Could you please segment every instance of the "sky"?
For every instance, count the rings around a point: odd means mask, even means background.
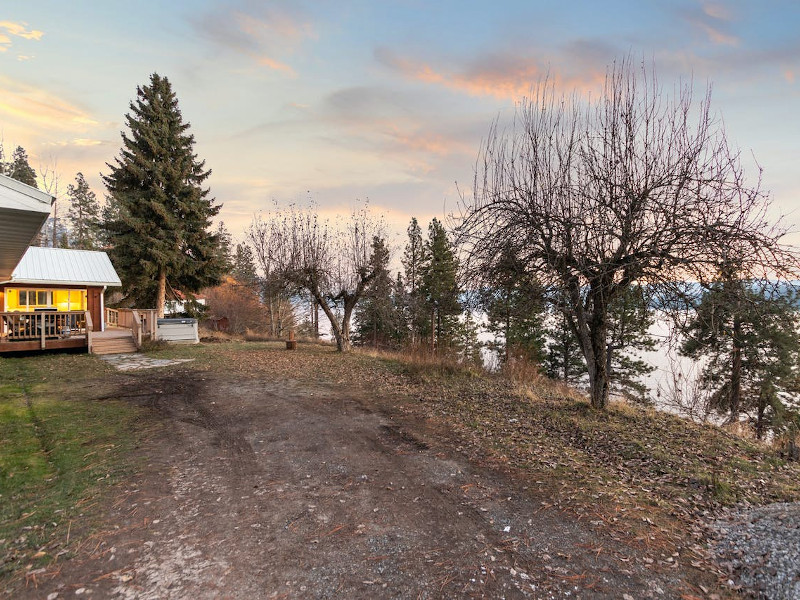
[[[100,176],[119,152],[125,115],[137,90],[154,71],[169,78],[196,141],[195,151],[212,171],[209,183],[227,228],[239,239],[255,213],[277,203],[316,201],[323,212],[348,212],[365,200],[399,236],[413,215],[425,226],[430,218],[456,210],[460,193],[469,195],[477,152],[494,118],[509,119],[521,98],[547,73],[563,90],[597,91],[609,64],[626,55],[654,64],[661,84],[669,90],[681,78],[693,81],[700,95],[711,84],[714,108],[723,118],[728,136],[750,163],[753,156],[763,170],[763,187],[772,193],[775,215],[786,214],[789,225],[800,226],[800,114],[800,1],[723,2],[634,0],[502,1],[355,1],[141,0],[134,2],[7,0],[0,5],[0,132],[7,157],[18,144],[27,150],[34,169],[57,174],[61,195],[80,170],[100,198],[105,194]]]

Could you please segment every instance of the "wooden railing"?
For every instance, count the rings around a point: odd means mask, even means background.
[[[118,310],[106,307],[105,310],[105,322],[106,326],[120,326],[120,315]]]
[[[141,347],[142,339],[155,339],[155,331],[157,324],[157,311],[154,309],[135,309],[121,308],[116,310],[119,327],[124,327],[132,330],[135,339],[138,347]]]
[[[87,343],[87,351],[92,354],[93,342],[93,322],[90,311],[85,311],[85,327]]]
[[[144,337],[150,339],[156,339],[157,319],[157,309],[136,309],[141,323],[142,332]]]
[[[86,333],[86,323],[88,312],[82,311],[59,312],[55,311],[41,311],[37,312],[0,312],[0,336],[6,341],[44,340],[50,338],[62,338],[74,335],[82,335]]]

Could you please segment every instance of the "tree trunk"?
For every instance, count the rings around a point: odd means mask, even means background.
[[[608,332],[606,291],[609,287],[608,282],[601,280],[590,289],[592,310],[591,317],[587,322],[589,349],[584,342],[584,354],[589,372],[590,394],[592,407],[603,410],[607,407],[609,392],[609,382],[607,366],[607,356],[608,352],[607,341]]]
[[[764,428],[764,416],[767,403],[762,390],[759,396],[759,400],[757,413],[756,432],[756,436],[759,441],[763,438]]]
[[[318,301],[314,300],[313,328],[314,332],[315,339],[319,339],[320,334],[319,333],[319,305]]]
[[[163,318],[165,313],[166,276],[166,271],[164,267],[161,267],[158,277],[158,282],[156,304],[157,318]]]
[[[729,422],[732,423],[738,420],[741,395],[742,352],[741,343],[741,322],[738,316],[735,316],[733,326],[733,337],[731,381],[729,402],[730,408]]]
[[[592,330],[590,334],[593,351],[593,360],[587,360],[587,364],[589,372],[590,394],[592,407],[604,410],[607,406],[609,394],[609,386],[606,357],[607,349],[606,345],[605,326],[598,330]]]

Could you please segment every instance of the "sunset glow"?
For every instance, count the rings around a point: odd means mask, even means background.
[[[169,77],[196,138],[196,151],[212,170],[211,192],[223,206],[220,217],[237,237],[253,216],[272,202],[303,202],[308,196],[330,210],[366,199],[391,215],[389,221],[402,224],[415,215],[423,222],[457,208],[458,195],[471,188],[475,155],[494,118],[508,116],[539,80],[548,76],[560,91],[597,94],[609,63],[628,53],[655,66],[661,83],[670,93],[678,78],[694,81],[699,93],[712,83],[715,108],[724,119],[730,138],[763,168],[763,185],[773,193],[776,211],[793,215],[800,189],[796,168],[800,123],[797,117],[800,7],[781,1],[758,6],[743,2],[608,2],[559,7],[543,2],[502,2],[498,4],[347,1],[343,3],[218,1],[97,5],[86,0],[73,3],[42,1],[9,4],[0,15],[0,131],[7,155],[17,145],[25,146],[35,169],[56,165],[65,187],[80,169],[100,198],[104,193],[100,177],[119,150],[125,114],[138,86],[154,71]]]

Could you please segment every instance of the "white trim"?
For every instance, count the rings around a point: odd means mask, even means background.
[[[103,286],[103,288],[101,292],[100,303],[101,308],[100,315],[101,327],[101,331],[105,331],[105,316],[104,297],[104,293],[106,290],[107,286]],[[88,298],[87,301],[88,303]]]
[[[13,199],[7,196],[0,201],[0,206],[21,210],[26,210],[50,214],[51,207],[55,200],[55,197],[34,187],[25,184],[5,175],[0,175],[0,185],[13,191],[20,195]]]

